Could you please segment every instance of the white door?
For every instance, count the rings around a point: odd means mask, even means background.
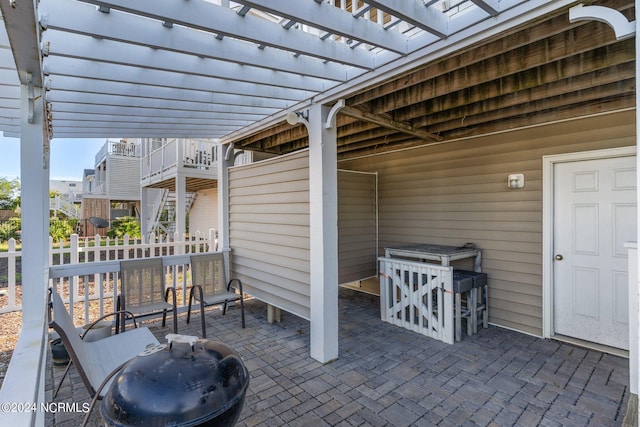
[[[554,328],[554,333],[618,348],[628,349],[628,333],[627,250],[623,244],[636,239],[636,161],[634,156],[623,157],[561,163],[554,164]]]

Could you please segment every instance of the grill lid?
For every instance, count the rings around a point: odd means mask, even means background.
[[[228,346],[222,342],[207,340],[199,340],[195,337],[170,334],[166,336],[169,342],[152,348],[130,360],[115,377],[101,404],[101,412],[104,419],[112,425],[121,426],[143,425],[148,426],[188,426],[203,425],[219,417],[219,421],[226,420],[224,425],[233,425],[240,413],[249,381],[249,374],[240,357]]]

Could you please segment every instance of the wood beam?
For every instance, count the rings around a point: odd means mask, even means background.
[[[405,75],[347,99],[349,105],[356,106],[395,92],[400,88],[412,86],[432,79],[437,76],[445,75],[459,68],[474,69],[478,63],[494,57],[501,56],[516,58],[515,50],[522,47],[538,43],[541,49],[545,49],[545,40],[556,35],[560,35],[568,30],[566,11],[559,11],[557,15],[533,27],[529,27],[509,34],[503,34],[494,40],[486,41],[483,45],[469,48],[456,55],[450,56],[440,61],[435,62]],[[596,41],[604,37],[610,43],[614,43],[615,39],[610,29],[605,24],[593,23],[582,31],[587,33],[580,39],[577,35],[566,39],[573,51],[571,54],[590,50],[597,45]],[[627,15],[631,15],[634,10],[622,9],[623,1],[611,1],[607,5],[622,11]],[[563,43],[565,39],[557,39]],[[571,27],[580,27],[575,24]]]
[[[435,141],[439,140],[436,136],[428,132],[417,129],[406,123],[397,121],[378,115],[373,114],[350,106],[345,106],[340,111],[340,113],[357,119],[377,124],[377,125],[411,135],[426,140]]]
[[[453,66],[447,72],[439,71],[442,64],[434,64],[424,68],[431,71],[432,79],[410,86],[405,79],[398,79],[393,82],[394,89],[390,94],[376,98],[371,107],[372,113],[383,113],[462,89],[475,86],[492,80],[543,67],[549,64],[581,55],[587,55],[580,61],[587,63],[591,61],[603,67],[609,64],[632,59],[634,51],[627,42],[616,42],[610,29],[603,24],[592,28],[576,28],[568,34],[561,34],[498,56],[489,57],[472,65],[459,66],[465,62],[457,61],[458,66]],[[576,40],[588,40],[589,48]],[[354,105],[349,98],[349,104]]]
[[[627,73],[620,73],[612,72],[610,78],[605,81],[596,78],[595,74],[590,74],[576,78],[564,80],[535,89],[531,89],[483,100],[475,100],[438,111],[425,112],[416,119],[416,125],[435,126],[442,122],[450,120],[455,116],[458,120],[464,117],[468,118],[480,114],[485,115],[495,111],[503,111],[508,108],[526,108],[529,114],[535,110],[540,103],[550,104],[557,99],[563,99],[565,103],[570,102],[583,102],[588,97],[608,97],[623,94],[634,89],[634,76]],[[630,64],[631,74],[633,73],[633,64]]]
[[[6,31],[8,36],[9,42],[15,62],[21,84],[26,84],[30,81],[35,87],[42,87],[42,73],[39,46],[39,27],[36,21],[37,14],[35,8],[35,2],[31,1],[24,1],[16,2],[2,1],[0,4],[0,9]]]
[[[531,114],[527,114],[521,111],[519,115],[514,116],[506,111],[502,111],[497,119],[489,122],[482,120],[464,127],[447,125],[440,135],[445,140],[475,136],[483,134],[514,129],[581,117],[596,114],[621,110],[635,108],[635,93],[628,93],[614,98],[604,99],[599,97],[579,105],[568,105],[563,108],[553,108]]]

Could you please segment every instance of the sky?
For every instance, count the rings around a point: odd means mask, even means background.
[[[95,139],[73,139],[53,138],[50,145],[50,180],[67,180],[82,181],[83,169],[93,169],[96,155],[105,142],[107,138]],[[0,136],[0,178],[6,178],[11,179],[20,177],[20,139]]]

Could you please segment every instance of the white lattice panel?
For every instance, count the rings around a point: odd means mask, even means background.
[[[391,258],[379,258],[380,266],[380,292],[381,316],[382,320],[442,341],[453,345],[454,339],[453,304],[452,279],[453,268],[439,265]]]

